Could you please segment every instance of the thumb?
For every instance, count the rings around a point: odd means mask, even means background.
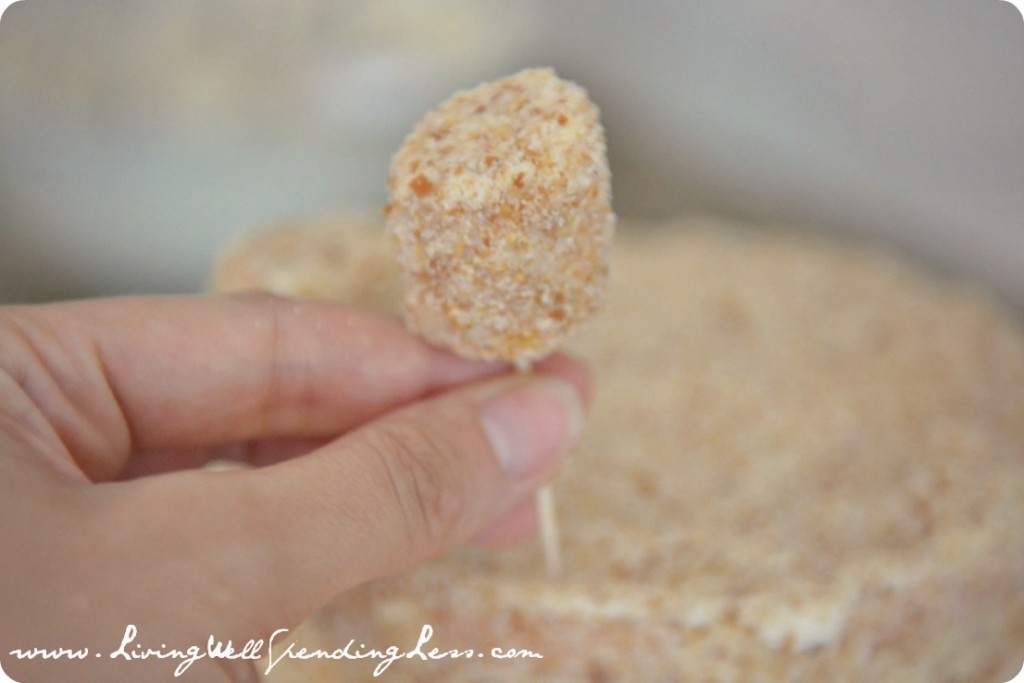
[[[271,629],[296,623],[340,592],[371,579],[406,570],[464,542],[530,496],[540,484],[554,477],[583,427],[585,375],[577,370],[564,378],[541,375],[504,377],[453,390],[395,411],[336,440],[308,455],[258,470],[180,473],[161,479],[182,493],[181,479],[189,478],[186,515],[218,520],[217,524],[203,523],[209,533],[194,538],[188,553],[197,564],[230,572],[230,576],[212,580],[221,606],[229,596],[270,621],[262,626]]]

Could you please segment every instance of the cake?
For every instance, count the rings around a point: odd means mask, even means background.
[[[212,270],[209,286],[212,290],[225,293],[259,290],[285,297],[355,302],[363,309],[386,313],[397,313],[400,309],[398,270],[386,240],[382,237],[380,221],[369,215],[352,212],[295,221],[240,235],[224,247]]]
[[[604,296],[608,273],[608,254],[615,221],[605,140],[598,109],[579,85],[558,78],[552,69],[531,69],[457,93],[424,116],[411,131],[393,160],[388,181],[387,228],[392,237],[403,283],[404,318],[407,328],[430,342],[468,358],[510,361],[522,366],[550,354],[597,310]]]
[[[535,542],[507,552],[466,547],[403,576],[380,580],[338,599],[290,635],[307,650],[337,651],[349,644],[413,649],[427,623],[433,628],[429,648],[475,652],[472,657],[396,660],[380,678],[394,682],[419,681],[866,681],[1003,683],[1024,659],[1024,440],[1024,331],[1016,314],[974,287],[938,277],[885,251],[784,229],[739,226],[712,219],[682,218],[654,227],[623,226],[612,251],[612,280],[603,309],[573,341],[571,350],[591,362],[598,391],[583,442],[555,487],[562,530],[564,572],[550,579]],[[358,240],[345,237],[353,226],[324,224],[315,232],[298,225],[244,248],[254,276],[247,286],[261,287],[261,263],[267,263],[265,284],[280,294],[330,298],[349,305],[396,310],[362,298],[357,273],[386,246],[383,229],[363,225]],[[283,660],[266,677],[273,682],[370,681],[378,660]],[[336,239],[353,246],[337,264],[281,256],[275,244],[304,243],[290,254],[319,254]],[[491,647],[528,650],[543,656],[508,659],[490,657]]]

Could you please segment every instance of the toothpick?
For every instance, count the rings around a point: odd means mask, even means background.
[[[554,578],[560,575],[562,568],[559,527],[557,520],[552,486],[548,485],[540,488],[536,493],[535,502],[546,569],[549,577]],[[523,373],[529,372],[533,363],[528,360],[517,360],[514,364],[517,371]]]
[[[559,528],[556,515],[553,491],[551,486],[544,486],[538,490],[535,500],[547,573],[551,579],[561,575],[562,566],[559,533]]]

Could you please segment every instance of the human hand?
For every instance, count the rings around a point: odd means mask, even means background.
[[[421,343],[394,321],[332,305],[250,296],[188,299],[123,299],[0,308],[0,562],[0,658],[7,673],[20,682],[65,681],[171,680],[175,662],[111,658],[129,624],[137,625],[141,644],[155,648],[203,647],[210,636],[237,644],[295,625],[335,595],[376,577],[401,572],[468,540],[502,543],[520,540],[534,531],[532,492],[555,475],[579,433],[590,391],[587,372],[579,362],[560,355],[539,364],[532,376],[512,375],[506,366],[466,361]],[[255,679],[250,663],[206,659],[195,664],[176,680],[234,681]],[[85,660],[16,660],[11,649],[91,648]],[[254,468],[215,471],[199,467],[215,457],[243,461]]]

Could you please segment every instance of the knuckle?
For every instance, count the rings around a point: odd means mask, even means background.
[[[388,479],[393,503],[405,532],[408,548],[417,554],[429,554],[446,546],[458,527],[466,508],[465,490],[460,479],[463,470],[457,462],[457,452],[437,430],[412,423],[397,423],[381,426],[372,433],[370,448],[380,458],[382,467]]]
[[[263,391],[258,410],[263,433],[290,429],[310,411],[316,409],[321,399],[314,355],[302,344],[306,306],[304,302],[285,299],[272,294],[258,292],[250,295],[262,314]]]
[[[265,320],[266,333],[264,345],[265,352],[264,370],[265,386],[260,412],[263,432],[272,431],[274,414],[274,407],[279,404],[281,399],[283,371],[282,364],[283,352],[282,348],[283,308],[275,299],[269,299],[259,298]]]

